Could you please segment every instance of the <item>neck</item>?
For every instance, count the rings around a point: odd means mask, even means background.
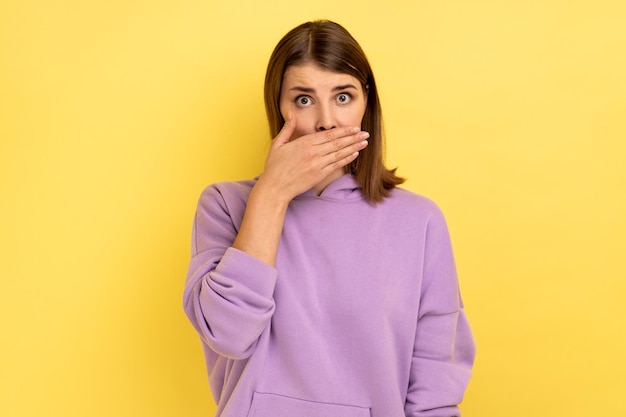
[[[321,194],[328,185],[337,179],[344,175],[345,171],[343,168],[339,168],[328,175],[321,181],[312,188],[314,192],[317,196],[321,195]]]

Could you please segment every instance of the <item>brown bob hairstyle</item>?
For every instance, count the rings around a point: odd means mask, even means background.
[[[351,75],[359,81],[367,97],[367,106],[362,122],[362,130],[369,132],[368,146],[360,152],[359,157],[346,167],[346,171],[354,175],[364,195],[370,202],[377,203],[389,196],[389,191],[405,180],[395,175],[395,169],[390,170],[385,167],[383,157],[384,147],[382,113],[373,72],[363,50],[347,30],[337,23],[326,20],[319,20],[305,23],[291,30],[279,41],[270,58],[267,69],[264,90],[265,106],[272,137],[276,137],[286,121],[281,114],[279,104],[283,76],[287,68],[291,66],[313,63],[325,70]]]

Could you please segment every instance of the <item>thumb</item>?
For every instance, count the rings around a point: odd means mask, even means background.
[[[283,145],[287,143],[291,140],[292,134],[294,133],[296,126],[296,121],[294,115],[290,112],[285,123],[283,127],[276,137],[274,138],[273,142],[273,146],[279,146]]]

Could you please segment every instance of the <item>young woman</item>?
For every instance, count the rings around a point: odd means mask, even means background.
[[[265,84],[265,102],[273,142],[262,174],[254,180],[210,185],[200,197],[193,229],[192,254],[184,295],[185,311],[202,339],[211,389],[218,406],[218,417],[343,417],[456,416],[471,372],[475,351],[472,335],[462,306],[451,245],[444,217],[433,201],[396,187],[402,180],[384,166],[381,111],[375,81],[369,63],[359,45],[343,27],[330,21],[315,21],[294,28],[278,43],[269,61]]]

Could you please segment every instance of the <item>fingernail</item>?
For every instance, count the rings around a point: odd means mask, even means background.
[[[354,128],[351,128],[350,132],[352,133],[356,133],[360,131],[360,128],[356,127],[352,127]]]
[[[360,138],[365,139],[369,138],[370,134],[367,132],[363,132],[360,134]]]

